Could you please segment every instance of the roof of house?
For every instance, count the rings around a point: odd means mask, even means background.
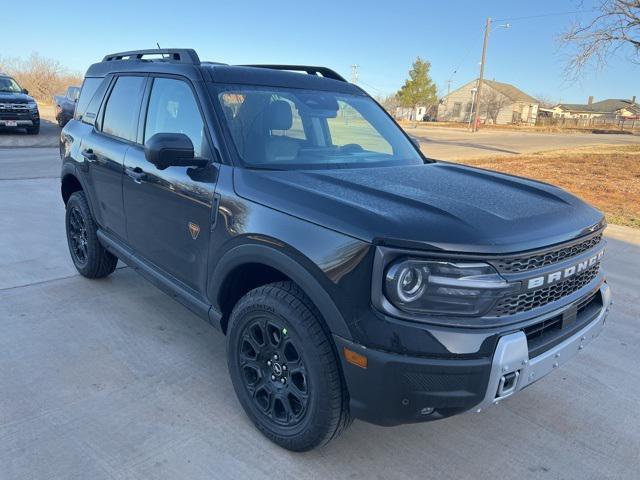
[[[608,99],[588,104],[560,104],[556,105],[564,110],[579,112],[602,113],[614,113],[622,109],[626,109],[636,114],[640,114],[640,104],[631,102],[631,100],[619,99]]]
[[[506,83],[499,82],[492,80],[483,80],[484,83],[488,85],[492,88],[513,101],[518,102],[539,103],[539,101],[524,92],[513,85]]]

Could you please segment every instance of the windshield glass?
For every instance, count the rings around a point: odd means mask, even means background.
[[[7,92],[12,92],[19,93],[23,91],[18,84],[12,78],[8,77],[0,77],[0,91]]]
[[[248,86],[215,86],[215,94],[240,158],[249,167],[283,169],[312,168],[337,168],[344,167],[422,164],[423,160],[407,137],[373,100],[366,96],[333,92],[284,88]]]

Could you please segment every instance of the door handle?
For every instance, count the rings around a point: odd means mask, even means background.
[[[96,156],[91,148],[89,148],[81,151],[81,155],[86,159],[89,161],[93,161],[97,159],[97,156]]]
[[[134,182],[138,184],[142,183],[142,182],[146,177],[146,173],[139,167],[132,168],[128,166],[125,170],[126,175],[133,179]]]

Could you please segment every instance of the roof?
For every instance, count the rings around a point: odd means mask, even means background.
[[[513,101],[516,102],[539,103],[539,101],[524,92],[513,85],[506,83],[499,82],[492,80],[482,80],[487,85],[488,85],[501,94]]]
[[[182,75],[197,83],[202,81],[218,83],[271,86],[321,90],[345,93],[365,94],[360,88],[347,82],[337,73],[325,67],[293,65],[246,65],[236,66],[210,62],[201,62],[195,51],[190,49],[164,49],[160,50],[141,50],[111,54],[104,57],[103,61],[91,65],[86,73],[86,77],[101,77],[114,73],[153,73]],[[143,58],[152,55],[162,58],[149,59]]]
[[[615,113],[622,109],[626,109],[636,114],[640,114],[640,104],[623,99],[608,99],[588,104],[559,104],[556,106],[564,110],[578,112],[601,113]]]
[[[540,102],[513,85],[493,80],[488,80],[484,79],[483,84],[490,87],[513,102],[521,102],[537,104]],[[469,82],[455,90],[456,92],[469,86],[477,86],[478,80],[477,78]]]

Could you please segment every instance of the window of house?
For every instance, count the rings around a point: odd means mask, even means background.
[[[452,116],[455,117],[459,117],[461,113],[462,103],[460,102],[455,102],[453,106]]]
[[[102,130],[106,133],[126,140],[133,141],[136,139],[139,108],[140,103],[144,89],[145,81],[145,77],[127,76],[122,76],[117,79],[114,87],[110,94],[106,104]]]

